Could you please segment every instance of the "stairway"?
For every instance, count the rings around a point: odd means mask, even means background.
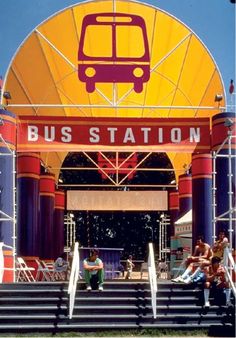
[[[150,306],[147,307],[147,315],[143,317],[140,326],[143,328],[192,328],[199,329],[199,328],[222,327],[225,329],[232,328],[234,321],[234,309],[225,307],[225,295],[221,292],[217,293],[216,297],[212,298],[212,293],[210,299],[211,306],[208,310],[203,307],[204,301],[202,286],[187,285],[182,283],[176,284],[169,281],[163,281],[158,283],[157,304],[157,317],[155,320],[150,318],[151,316]]]
[[[105,282],[103,292],[94,291],[86,292],[84,282],[78,282],[78,287],[73,317],[70,321],[68,317],[68,298],[67,293],[68,283],[55,282],[51,283],[32,283],[0,284],[0,332],[17,332],[50,331],[54,332],[65,331],[90,331],[112,329],[157,329],[161,328],[176,329],[186,329],[213,328],[222,329],[228,336],[232,336],[234,319],[234,308],[229,309],[221,305],[222,299],[217,296],[218,304],[213,304],[207,312],[202,306],[202,289],[182,284],[175,284],[169,281],[159,281],[157,297],[157,318],[153,320],[149,286],[147,282],[139,281],[115,280]]]

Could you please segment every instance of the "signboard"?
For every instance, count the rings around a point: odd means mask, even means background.
[[[128,211],[159,211],[157,210],[164,211],[168,209],[167,196],[167,191],[84,191],[69,190],[67,193],[67,210],[77,210],[114,211],[116,210],[119,211],[123,210]]]
[[[201,118],[197,119],[191,118],[149,118],[128,118],[124,119],[120,118],[101,118],[53,117],[24,116],[19,118],[18,131],[17,137],[18,143],[18,151],[78,151],[86,151],[111,150],[121,149],[133,151],[152,151],[165,152],[169,151],[180,152],[192,152],[195,150],[199,152],[205,152],[210,150],[209,118]]]

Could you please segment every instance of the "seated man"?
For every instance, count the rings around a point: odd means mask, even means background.
[[[187,268],[186,269],[184,273],[180,276],[171,280],[174,282],[189,282],[190,275],[192,274],[196,266],[198,266],[204,263],[210,263],[210,260],[212,256],[212,251],[210,245],[204,242],[202,236],[198,236],[197,241],[193,255],[187,258],[185,263]]]
[[[224,231],[220,231],[218,236],[218,240],[214,243],[212,248],[213,254],[213,256],[219,257],[219,258],[223,259],[224,249],[228,244],[229,243]]]
[[[92,290],[92,286],[96,289],[98,288],[99,291],[103,291],[104,273],[103,264],[102,259],[98,258],[99,252],[97,249],[93,249],[92,251],[91,249],[90,255],[88,258],[84,259],[83,265],[84,269],[84,276],[87,287],[87,291],[91,291]]]
[[[209,300],[210,288],[214,286],[217,288],[225,288],[226,298],[226,306],[228,306],[232,303],[230,303],[231,289],[229,288],[229,284],[226,280],[224,267],[220,265],[220,258],[216,256],[212,258],[211,263],[208,267],[205,267],[206,281],[204,285],[204,295],[205,307],[209,307],[210,305]]]
[[[208,266],[212,263],[211,262],[212,257],[218,257],[221,259],[223,259],[224,249],[228,244],[228,240],[226,236],[224,231],[220,231],[218,236],[218,240],[214,242],[213,246],[212,247],[212,256],[208,259],[204,259],[200,264],[193,274],[191,274],[186,278],[184,280],[185,283],[191,283],[196,280],[198,280],[197,276],[198,278],[199,273],[204,271],[204,267]]]

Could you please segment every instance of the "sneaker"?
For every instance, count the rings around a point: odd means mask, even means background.
[[[191,284],[193,282],[191,278],[189,277],[185,279],[182,281],[186,284]]]
[[[204,306],[205,308],[209,308],[210,306],[210,305],[209,301],[206,301]]]
[[[98,288],[99,291],[103,291],[103,286],[101,284]]]
[[[180,276],[178,277],[177,277],[173,279],[172,280],[172,281],[177,283],[180,282],[182,277]]]
[[[184,280],[182,276],[180,276],[174,279],[171,280],[175,282],[178,283],[179,282],[184,283]]]
[[[86,290],[89,291],[93,290],[92,289],[91,286],[87,286]]]

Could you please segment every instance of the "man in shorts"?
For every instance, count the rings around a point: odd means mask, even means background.
[[[224,267],[220,264],[221,259],[219,257],[215,256],[216,257],[212,257],[211,264],[205,268],[206,281],[204,285],[204,295],[205,307],[210,307],[209,297],[210,293],[210,288],[214,287],[217,288],[225,289],[226,299],[226,306],[228,306],[232,303],[230,301],[231,293],[231,289],[229,288],[229,284],[226,280]]]
[[[213,255],[212,250],[209,244],[205,243],[202,236],[198,236],[195,248],[193,255],[188,257],[185,262],[187,268],[186,269],[183,274],[176,278],[172,279],[173,282],[189,282],[189,279],[192,274],[196,268],[197,267],[204,263],[210,263],[210,260],[212,256]]]

